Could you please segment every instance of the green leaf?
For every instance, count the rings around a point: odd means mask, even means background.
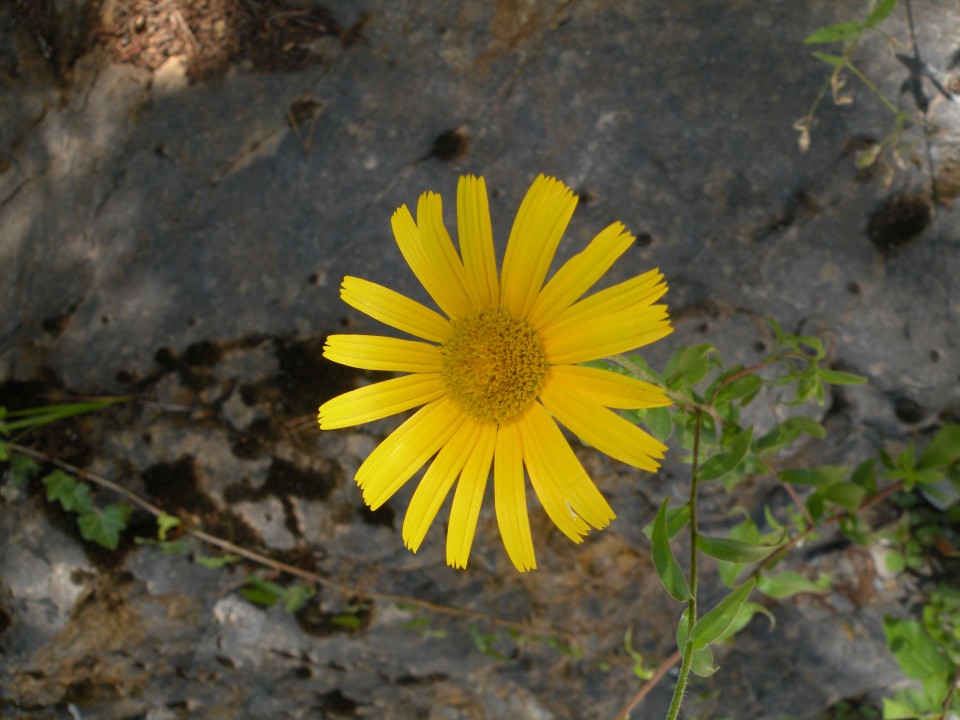
[[[644,411],[644,424],[653,437],[662,442],[666,442],[672,434],[673,428],[673,422],[672,415],[669,409],[665,408],[651,408]]]
[[[827,26],[821,27],[816,30],[805,38],[803,42],[809,44],[829,43],[852,39],[858,37],[863,31],[864,25],[858,22],[850,21],[846,21]]]
[[[825,357],[826,351],[822,341],[819,337],[810,335],[797,335],[797,341],[814,352],[814,359],[819,360]]]
[[[948,424],[943,427],[921,453],[919,463],[919,467],[924,469],[948,467],[960,461],[960,424]]]
[[[668,387],[675,389],[696,385],[705,377],[710,367],[709,354],[717,351],[711,343],[703,343],[685,347],[676,352],[667,363],[664,373]]]
[[[668,538],[672,540],[678,534],[684,529],[689,521],[690,512],[689,505],[685,503],[686,504],[668,509],[666,516],[666,529]],[[651,521],[643,528],[643,533],[648,539],[652,540],[653,532],[655,521]]]
[[[882,151],[883,147],[881,144],[874,144],[865,150],[859,153],[856,157],[856,167],[861,170],[872,166],[876,161]]]
[[[126,528],[132,509],[129,505],[121,504],[113,504],[101,509],[96,509],[80,514],[76,520],[82,536],[85,540],[94,542],[110,550],[115,550],[119,542],[120,533]]]
[[[915,720],[920,717],[924,710],[922,706],[912,699],[915,693],[898,692],[894,698],[886,697],[882,698],[883,710],[883,720]]]
[[[709,647],[699,648],[695,647],[691,657],[691,671],[695,674],[702,677],[708,677],[714,673],[718,669],[713,662],[713,655],[712,651]],[[688,609],[685,609],[678,625],[677,633],[678,647],[683,651],[686,647],[689,630],[689,624],[688,620],[689,616]]]
[[[813,468],[795,468],[782,471],[779,476],[781,481],[799,485],[808,485],[816,487],[821,487],[841,482],[848,472],[844,466],[830,465],[825,465]]]
[[[4,441],[0,441],[0,461],[5,461],[9,459],[10,455],[10,444]],[[4,428],[3,425],[0,425],[0,432],[4,432]]]
[[[717,606],[707,613],[696,623],[691,636],[691,640],[696,648],[704,648],[718,640],[732,623],[741,607],[756,584],[756,580],[752,578],[741,585],[719,602]]]
[[[716,454],[701,465],[698,472],[698,479],[705,481],[715,480],[732,471],[739,465],[750,446],[753,430],[752,426],[739,433],[730,441],[728,450]]]
[[[776,452],[789,446],[802,434],[807,434],[822,440],[825,436],[825,430],[819,422],[807,416],[799,415],[787,419],[773,428],[754,443],[754,451],[759,455],[765,456]]]
[[[773,629],[776,624],[774,615],[766,608],[762,605],[756,602],[749,601],[742,604],[733,620],[719,640],[724,640],[734,636],[747,626],[754,616],[759,613],[767,617],[770,623],[770,628]]]
[[[493,647],[493,643],[496,639],[495,633],[483,633],[476,624],[472,623],[468,627],[469,633],[477,650],[483,654],[494,659],[504,661],[509,659]]]
[[[6,423],[7,430],[19,430],[42,426],[73,416],[94,412],[115,403],[128,402],[131,398],[121,397],[94,401],[71,403],[38,407],[8,413],[7,417],[17,419]]]
[[[85,513],[93,511],[89,488],[85,483],[79,482],[72,476],[58,469],[45,476],[42,481],[46,489],[46,497],[49,502],[59,501],[64,510],[70,512]]]
[[[284,588],[277,584],[263,579],[257,576],[251,576],[247,578],[247,584],[240,589],[240,593],[249,601],[264,607],[270,607],[280,600],[284,594]]]
[[[819,491],[824,499],[832,502],[848,510],[853,510],[857,508],[866,496],[866,490],[862,487],[850,482],[841,482],[826,487]]]
[[[783,599],[801,593],[823,593],[829,585],[829,576],[824,574],[814,581],[794,571],[785,571],[776,575],[762,575],[757,582],[757,589],[764,594],[775,599]]]
[[[241,560],[240,556],[229,554],[225,554],[217,556],[196,555],[193,560],[203,567],[210,569],[218,569],[230,564],[235,563]]]
[[[715,401],[718,404],[730,400],[743,399],[743,405],[746,406],[763,386],[763,381],[758,375],[751,373],[740,377],[733,381],[720,387],[716,394]]]
[[[166,513],[162,513],[155,519],[158,527],[158,539],[161,541],[166,541],[168,532],[172,529],[178,527],[181,523],[180,519]]]
[[[633,661],[633,672],[638,679],[645,680],[649,680],[653,675],[653,670],[647,667],[643,655],[633,648],[632,639],[632,628],[628,628],[624,636],[624,648]]]
[[[876,475],[874,470],[875,460],[870,459],[863,462],[855,469],[850,478],[850,482],[863,488],[868,493],[872,493],[876,491]]]
[[[41,468],[37,462],[28,456],[17,454],[11,461],[11,468],[12,478],[14,482],[22,482],[31,478],[35,477]]]
[[[922,681],[932,677],[945,677],[953,671],[951,664],[940,652],[940,648],[923,629],[919,622],[911,620],[900,620],[886,615],[884,619],[884,631],[888,646],[904,673],[909,677]]]
[[[282,596],[282,600],[285,611],[290,614],[294,614],[300,610],[316,593],[315,588],[300,584],[295,584],[285,588]],[[357,628],[362,623],[357,614],[349,614],[348,617],[354,618],[357,622]],[[334,615],[331,620],[336,624],[339,615]]]
[[[709,556],[720,560],[738,563],[758,562],[769,556],[780,545],[761,545],[729,538],[718,537],[698,536],[697,541],[697,546],[700,551]]]
[[[667,507],[669,503],[669,498],[665,498],[658,511],[654,524],[652,535],[652,553],[656,571],[665,588],[672,597],[680,602],[686,601],[690,596],[690,591],[685,577],[672,551],[667,532],[666,521]]]
[[[817,367],[817,373],[822,381],[832,385],[859,385],[867,382],[867,378],[856,374]]]
[[[865,28],[873,28],[886,19],[897,5],[898,0],[880,0],[866,19],[863,24]]]
[[[710,647],[704,647],[695,649],[692,655],[691,670],[694,674],[700,677],[709,677],[715,673],[719,668],[714,663],[713,653]]]

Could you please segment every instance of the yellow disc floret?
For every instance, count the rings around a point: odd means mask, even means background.
[[[505,422],[523,413],[534,400],[545,378],[547,365],[539,336],[528,322],[501,308],[493,308],[474,312],[453,321],[451,335],[442,345],[443,356],[442,374],[451,396],[472,419],[483,422]]]

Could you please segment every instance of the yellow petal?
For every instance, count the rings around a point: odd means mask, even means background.
[[[576,543],[582,542],[582,536],[588,533],[589,527],[569,506],[557,483],[558,478],[552,476],[553,463],[550,456],[559,452],[555,436],[543,435],[544,420],[551,422],[542,405],[535,402],[523,417],[516,422],[521,438],[523,457],[531,482],[544,510],[560,531]],[[560,441],[566,443],[561,434]]]
[[[384,440],[361,465],[356,474],[356,481],[363,491],[363,499],[372,509],[376,509],[388,499],[444,445],[465,420],[465,416],[449,398],[442,398],[424,406]]]
[[[578,202],[570,189],[557,180],[540,175],[534,181],[522,202],[509,237],[502,268],[500,304],[519,317],[527,317],[540,291],[557,247]]]
[[[406,261],[423,286],[442,311],[450,317],[458,317],[469,309],[469,299],[462,287],[457,285],[446,272],[443,264],[438,262],[438,257],[446,256],[436,245],[438,241],[434,225],[427,222],[427,214],[422,218],[423,228],[418,227],[406,206],[401,206],[390,219],[397,243]],[[428,229],[430,234],[425,237],[422,233],[422,229]],[[421,198],[421,203],[429,195],[425,193]],[[451,244],[450,251],[454,252]]]
[[[465,269],[466,288],[474,305],[480,309],[491,308],[498,302],[499,286],[486,187],[482,177],[464,176],[459,179],[457,197],[457,216],[459,243]]]
[[[443,342],[450,333],[450,323],[435,311],[391,289],[363,279],[348,276],[344,278],[341,291],[341,297],[345,303],[366,314],[392,327],[430,341]]]
[[[660,466],[656,459],[662,459],[666,447],[647,433],[610,410],[565,384],[556,383],[549,374],[540,391],[540,398],[546,408],[557,420],[585,442],[607,455],[645,470],[654,471]]]
[[[424,254],[437,274],[446,291],[455,296],[462,308],[461,312],[471,310],[473,305],[466,287],[466,275],[463,263],[456,251],[444,224],[443,217],[441,196],[435,193],[427,192],[420,196],[417,208],[417,224],[423,244]]]
[[[440,347],[426,343],[383,336],[359,335],[329,335],[326,340],[323,353],[324,357],[334,362],[360,369],[418,373],[437,372],[441,370],[442,358]]]
[[[494,484],[495,506],[499,529],[507,554],[518,571],[523,572],[536,568],[536,564],[530,528],[525,493],[522,446],[516,422],[498,427],[494,463]]]
[[[583,251],[571,258],[560,268],[543,289],[536,301],[528,319],[535,329],[540,329],[555,319],[599,280],[610,267],[633,243],[634,237],[619,223],[614,223],[597,235]]]
[[[527,416],[530,425],[532,441],[538,446],[536,453],[543,465],[544,482],[552,483],[569,508],[591,526],[598,529],[606,527],[616,515],[585,471],[557,425],[538,404]],[[527,448],[525,443],[524,450],[526,456]]]
[[[457,568],[466,568],[488,478],[497,440],[497,426],[491,423],[475,424],[475,442],[461,474],[451,507],[446,546],[446,558],[447,564]]]
[[[445,443],[424,475],[412,497],[406,513],[402,529],[402,535],[405,545],[414,552],[418,550],[428,530],[454,482],[463,469],[476,444],[477,434],[477,426],[469,421],[462,424],[449,440]]]
[[[380,382],[345,393],[326,402],[319,409],[318,419],[321,429],[326,430],[341,428],[374,421],[434,401],[446,392],[446,387],[438,373],[409,375]]]
[[[670,406],[671,402],[662,388],[629,376],[596,368],[573,365],[552,366],[548,371],[556,385],[578,391],[594,401],[606,407],[626,409],[647,408]]]
[[[547,362],[553,365],[575,364],[629,351],[643,346],[669,335],[673,329],[670,324],[666,306],[658,305],[649,307],[631,307],[611,315],[600,315],[591,319],[583,318],[582,322],[560,328],[553,327],[541,333],[542,346]]]

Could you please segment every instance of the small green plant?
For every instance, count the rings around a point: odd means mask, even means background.
[[[912,443],[895,455],[885,453],[854,466],[782,467],[803,438],[822,439],[827,430],[812,417],[794,414],[759,436],[748,421],[750,403],[762,393],[779,393],[785,407],[812,401],[824,404],[827,385],[856,385],[865,379],[824,365],[827,353],[816,337],[788,334],[772,319],[773,349],[757,365],[727,367],[717,349],[708,343],[682,348],[671,357],[662,373],[655,372],[638,356],[612,358],[613,367],[666,387],[675,406],[632,413],[660,439],[671,438],[692,468],[688,500],[677,506],[667,497],[644,533],[650,538],[654,567],[667,593],[685,606],[677,631],[677,642],[682,655],[681,668],[668,718],[677,718],[690,673],[705,677],[717,671],[711,647],[734,637],[757,613],[773,617],[762,605],[747,599],[755,591],[775,600],[801,593],[819,593],[828,589],[832,578],[778,567],[794,547],[816,537],[831,524],[859,543],[886,542],[898,568],[920,567],[933,548],[944,544],[936,513],[930,511],[920,492],[955,497],[941,489],[945,482],[960,490],[960,426],[946,425],[920,453]],[[934,629],[957,626],[943,620],[946,593],[935,610],[926,611],[928,630],[913,620],[887,620],[889,647],[907,674],[922,683],[922,690],[900,692],[885,704],[884,718],[940,717],[954,695],[950,680],[957,672],[956,657],[944,648],[945,638]],[[787,510],[765,507],[763,527],[747,515],[721,537],[701,534],[696,517],[699,486],[718,481],[733,495],[744,478],[774,475],[795,501]],[[700,556],[711,557],[729,593],[706,613],[698,606]],[[903,507],[916,503],[894,526],[874,530],[866,526],[859,513],[875,501],[893,495]],[[689,553],[686,564],[679,561],[672,548],[675,539],[686,530]],[[632,704],[617,717],[627,718]]]
[[[54,469],[42,478],[48,502],[58,502],[65,511],[76,514],[78,527],[82,537],[107,549],[114,550],[118,547],[121,533],[126,527],[132,512],[132,506],[120,503],[98,507],[94,504],[88,485],[60,469]],[[12,439],[0,441],[0,461],[10,460],[10,482],[18,486],[38,476],[42,469],[34,458],[17,452],[16,441],[31,431],[68,418],[98,411],[112,404],[126,402],[129,398],[108,398],[90,401],[51,405],[15,411],[0,407],[0,437]]]
[[[110,550],[115,550],[118,545],[121,533],[126,527],[132,511],[131,506],[121,503],[114,503],[101,508],[96,507],[91,499],[89,486],[60,470],[55,470],[45,476],[42,481],[46,489],[46,499],[51,502],[59,501],[64,510],[77,514],[77,525],[83,538]]]
[[[891,181],[894,167],[906,168],[904,157],[911,154],[916,143],[905,141],[906,129],[915,122],[925,123],[924,118],[904,112],[868,77],[854,64],[854,59],[863,41],[876,34],[882,34],[880,27],[897,6],[899,0],[880,0],[874,3],[864,19],[859,21],[846,21],[818,28],[805,38],[804,43],[811,45],[843,45],[840,54],[820,51],[811,52],[813,56],[832,69],[805,116],[796,122],[794,127],[800,134],[799,146],[802,152],[810,147],[812,130],[818,109],[829,90],[836,106],[853,104],[853,97],[846,91],[847,75],[852,75],[876,97],[893,116],[893,126],[886,136],[857,150],[856,165],[862,169],[874,165],[882,155],[887,154],[894,160],[888,170],[886,184]]]
[[[273,582],[257,576],[249,576],[244,587],[240,589],[241,595],[254,604],[264,607],[270,607],[279,603],[285,611],[292,614],[298,612],[316,593],[314,588],[301,584],[296,583],[285,587]]]

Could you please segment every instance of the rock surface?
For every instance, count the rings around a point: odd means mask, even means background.
[[[261,16],[230,0],[177,3],[181,17],[118,0],[94,3],[14,3],[2,9],[0,137],[0,404],[40,402],[38,393],[131,394],[136,401],[40,435],[39,449],[118,482],[168,512],[197,520],[208,532],[331,580],[303,610],[260,609],[237,593],[249,573],[287,583],[250,563],[209,570],[197,562],[217,550],[185,538],[182,556],[131,539],[157,535],[151,518],[140,512],[116,554],[82,543],[70,517],[42,499],[42,488],[5,485],[0,522],[0,715],[5,718],[499,718],[612,718],[639,686],[622,649],[625,630],[653,665],[670,656],[678,610],[661,592],[641,530],[666,495],[683,495],[683,467],[670,463],[654,478],[576,448],[619,516],[613,526],[575,547],[532,512],[540,571],[519,577],[504,556],[488,502],[467,572],[444,566],[442,527],[434,528],[417,556],[404,550],[398,529],[411,487],[375,514],[364,509],[352,478],[357,466],[395,422],[321,435],[312,426],[317,404],[369,378],[329,365],[319,355],[328,332],[382,330],[337,300],[341,276],[355,274],[424,298],[389,234],[390,213],[428,189],[442,193],[451,228],[457,175],[484,174],[500,248],[527,185],[539,171],[565,180],[582,199],[558,258],[569,257],[606,224],[620,219],[641,239],[611,274],[617,280],[657,265],[667,277],[677,332],[647,354],[654,367],[684,342],[710,340],[734,363],[760,358],[769,339],[762,316],[827,339],[832,365],[870,377],[829,419],[840,437],[817,452],[851,464],[891,440],[956,417],[960,406],[960,224],[951,205],[960,149],[960,104],[933,102],[927,119],[941,131],[898,168],[887,153],[871,169],[857,170],[855,152],[890,133],[894,117],[865,86],[849,81],[850,105],[821,104],[804,154],[795,129],[829,74],[801,42],[815,28],[866,13],[866,4],[682,0],[662,4],[543,0],[396,2],[263,3]],[[878,577],[865,554],[850,549],[813,563],[847,581],[830,594],[776,604],[777,629],[756,621],[721,662],[721,672],[691,689],[691,712],[710,717],[816,718],[835,700],[879,692],[901,678],[884,647],[880,618],[904,597],[903,583]],[[914,0],[916,44],[930,64],[946,69],[960,46],[960,10],[947,0]],[[901,89],[909,74],[878,37],[861,48],[858,65],[904,112],[917,113],[915,99]],[[402,596],[527,623],[538,639],[515,640],[485,620],[412,610]],[[643,718],[663,715],[671,690],[664,681],[635,713]],[[910,46],[903,1],[883,29]],[[570,635],[590,651],[581,658],[562,651]]]

